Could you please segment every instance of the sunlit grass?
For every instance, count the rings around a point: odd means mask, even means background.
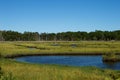
[[[13,60],[4,59],[0,59],[0,65],[6,74],[10,72],[15,76],[16,80],[116,80],[112,78],[115,77],[119,80],[120,79],[119,70],[118,72],[111,70],[103,70],[93,67],[74,67],[66,66],[54,65],[32,64],[17,62]],[[97,54],[101,53],[99,54],[109,53],[112,51],[115,53],[120,53],[120,42],[118,41],[113,41],[115,42],[109,41],[110,42],[100,41],[86,41],[72,42],[68,42],[64,41],[62,42],[0,42],[0,54],[3,56],[9,55],[28,54],[64,54],[68,54],[72,53],[73,55],[76,54]],[[74,45],[76,46],[71,46]],[[117,78],[116,76],[117,74]]]
[[[84,54],[88,53],[87,54],[91,53],[95,54],[99,54],[97,53],[101,54],[108,53],[112,51],[114,51],[116,53],[120,53],[120,42],[118,41],[113,41],[115,42],[109,41],[110,42],[100,41],[81,41],[77,42],[0,42],[0,51],[3,56],[7,55],[16,54],[35,54],[35,53],[39,54],[37,53],[42,54],[52,54],[50,53],[54,54],[52,53],[56,54],[57,53],[62,54],[66,53],[67,54],[71,53],[78,54],[84,53]],[[72,44],[77,45],[75,46],[71,46]]]
[[[16,62],[12,60],[8,60],[2,59],[0,62],[1,62],[1,66],[3,70],[3,71],[8,72],[12,72],[12,73],[16,78],[18,80],[112,80],[112,79],[109,75],[110,72],[115,72],[111,70],[110,71],[109,73],[106,73],[110,70],[106,70],[104,73],[104,70],[98,69],[94,67],[71,67],[67,66],[51,65],[45,65],[31,64]]]

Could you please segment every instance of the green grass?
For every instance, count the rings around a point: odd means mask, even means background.
[[[113,52],[112,52],[108,54],[107,53],[102,56],[103,59],[101,59],[105,62],[115,62],[120,61],[120,55],[117,55]]]
[[[108,53],[112,51],[114,51],[116,53],[120,53],[120,42],[118,41],[113,41],[115,42],[109,41],[110,42],[100,41],[82,41],[78,42],[0,42],[0,52],[2,55],[3,56],[15,54],[17,55],[18,54],[35,54],[35,53],[39,54],[37,53],[42,54],[57,54],[55,53],[64,54],[68,54],[72,53],[77,54],[101,54]],[[77,47],[73,47],[70,45],[75,44],[76,46]],[[57,44],[57,46],[54,46],[54,44]],[[28,48],[31,47],[33,48]]]
[[[76,67],[68,66],[52,65],[34,64],[23,63],[21,62],[17,62],[13,60],[9,59],[0,59],[0,65],[6,76],[8,73],[12,73],[13,77],[15,77],[16,80],[120,80],[120,71],[106,70],[99,69],[95,67]],[[62,42],[0,42],[0,52],[2,57],[9,55],[28,54],[58,54],[56,53],[63,54],[71,54],[69,53],[76,54],[97,54],[102,53],[100,54],[109,53],[112,51],[113,51],[116,53],[120,53],[120,42],[118,41],[113,42],[111,41],[107,42],[103,41],[89,41],[71,42],[64,41]],[[77,45],[74,47],[70,45],[72,45]]]
[[[2,69],[7,73],[8,72],[12,72],[12,73],[15,77],[16,80],[113,80],[113,77],[112,79],[111,74],[117,74],[115,75],[119,74],[115,71],[109,70],[104,70],[93,67],[71,67],[67,66],[51,65],[44,65],[36,64],[32,64],[17,62],[13,60],[11,60],[1,59],[0,61]],[[120,78],[119,76],[118,78]]]

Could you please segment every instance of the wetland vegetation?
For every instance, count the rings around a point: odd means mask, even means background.
[[[120,80],[120,0],[0,0],[0,80]]]
[[[17,62],[13,60],[3,59],[1,61],[0,59],[0,63],[2,63],[1,68],[2,66],[3,71],[7,73],[10,72],[12,72],[12,75],[16,77],[14,78],[17,80],[80,80],[78,79],[83,80],[118,80],[120,79],[119,75],[120,77],[120,73],[119,71],[115,71],[107,69],[101,69],[94,67],[74,67],[66,66],[54,65],[50,65],[36,64],[32,64]]]
[[[112,53],[107,53],[103,55],[103,60],[102,58],[103,62],[115,62],[120,61],[120,55],[116,55],[113,51]]]
[[[70,42],[66,41],[51,41],[47,42],[35,41],[32,42],[28,41],[26,42],[22,41],[6,42],[2,41],[4,42],[0,42],[0,51],[1,55],[0,64],[2,69],[5,73],[7,76],[7,73],[12,73],[16,80],[69,80],[80,80],[78,79],[85,80],[118,80],[120,79],[119,74],[120,76],[120,72],[115,70],[105,69],[101,69],[94,67],[87,67],[89,66],[83,67],[79,67],[65,66],[55,65],[41,64],[37,64],[29,63],[31,64],[20,62],[15,61],[12,59],[7,59],[4,57],[11,57],[29,55],[56,55],[63,55],[63,54],[67,55],[71,54],[76,55],[95,55],[107,53],[111,52],[111,50],[117,53],[118,55],[120,52],[120,42],[118,41],[74,41]]]
[[[38,55],[42,54],[40,55],[48,54],[48,55],[52,54],[56,55],[54,54],[60,55],[61,53],[61,55],[65,54],[68,55],[66,54],[81,55],[99,55],[107,53],[109,54],[112,51],[117,54],[120,54],[120,42],[118,41],[74,41],[70,42],[66,41],[55,41],[57,42],[53,41],[54,42],[50,41],[49,42],[43,41],[44,42],[40,41],[35,41],[31,42],[29,41],[25,42],[27,41],[10,42],[9,41],[7,42],[0,42],[0,50],[1,56],[8,57],[12,55],[14,56],[15,55],[30,55],[34,54],[32,55],[38,54]],[[75,45],[74,47],[72,46]]]

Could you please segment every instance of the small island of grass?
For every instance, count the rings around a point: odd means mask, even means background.
[[[103,62],[115,62],[120,61],[120,55],[116,55],[115,53],[108,53],[110,54],[106,53],[108,54],[104,54],[102,58]]]

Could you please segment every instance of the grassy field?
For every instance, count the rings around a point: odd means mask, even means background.
[[[0,42],[0,52],[2,56],[17,54],[72,54],[70,53],[74,54],[72,53],[77,54],[101,54],[108,53],[112,51],[115,53],[120,53],[120,42],[118,41],[111,41],[107,42],[103,41],[83,41],[79,42]]]
[[[35,64],[31,64],[25,63],[17,62],[11,59],[6,59],[2,58],[1,60],[0,58],[0,65],[7,76],[9,74],[7,73],[12,73],[12,74],[15,78],[15,80],[120,80],[120,71],[107,70],[107,69],[104,70],[93,67],[72,67],[68,66],[52,65]],[[100,41],[102,42],[92,41],[83,41],[79,42],[0,42],[0,52],[2,56],[12,55],[25,54],[58,54],[56,53],[63,54],[71,54],[69,53],[76,54],[100,54],[108,53],[112,51],[113,51],[117,53],[120,53],[120,42],[114,41],[108,42]]]
[[[1,59],[0,61],[2,69],[6,72],[6,75],[11,72],[12,72],[12,74],[15,79],[16,80],[120,80],[119,74],[120,72],[118,71],[107,70],[103,70],[93,67],[72,67],[66,66],[50,65],[44,65],[32,64],[24,63],[16,62],[12,60]]]

